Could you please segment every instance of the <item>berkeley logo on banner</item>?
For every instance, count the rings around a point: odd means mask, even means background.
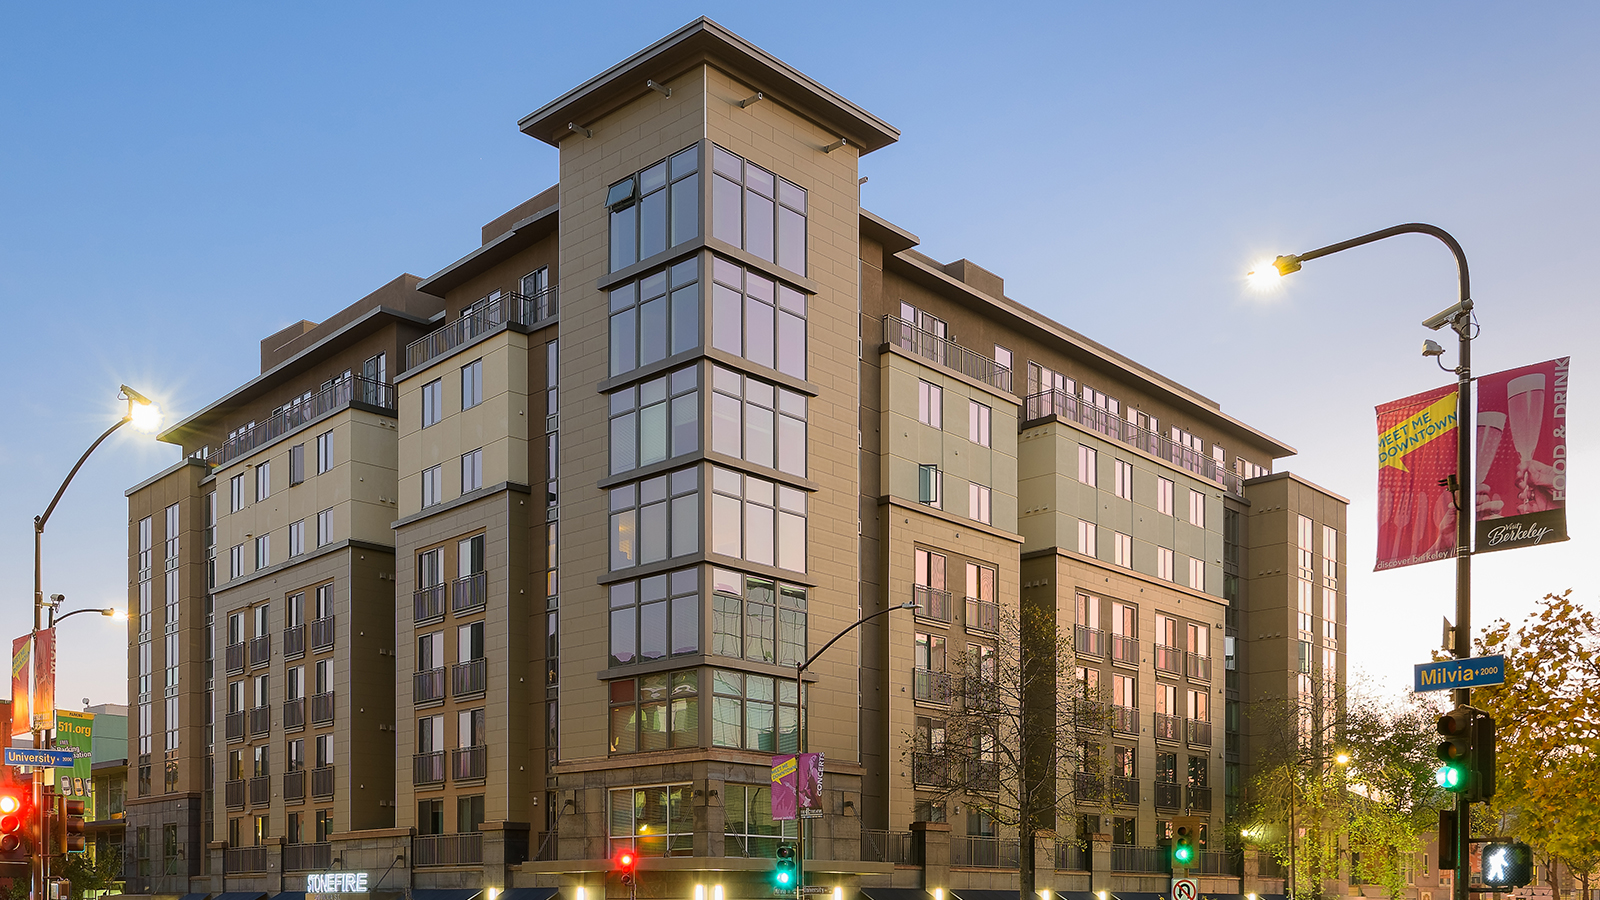
[[[1475,506],[1475,552],[1480,553],[1568,540],[1565,510],[1568,453],[1567,440],[1569,356],[1478,378],[1477,390]]]
[[[1440,482],[1457,471],[1457,388],[1450,385],[1378,406],[1378,538],[1376,571],[1406,566],[1454,556],[1456,548],[1456,523],[1453,496]]]

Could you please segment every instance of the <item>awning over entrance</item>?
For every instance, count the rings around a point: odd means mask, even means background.
[[[217,895],[213,900],[263,900],[266,896],[265,892],[251,891],[246,891],[242,892],[227,892]]]
[[[513,888],[502,891],[497,895],[496,900],[550,900],[558,894],[558,889],[551,887],[530,887],[528,888]]]
[[[305,900],[307,893],[300,891],[286,891],[273,895],[272,900]]]
[[[1019,895],[1018,891],[997,890],[989,889],[953,889],[950,894],[958,900],[1018,900]]]
[[[190,893],[182,896],[179,900],[204,900],[208,897],[208,893]]]
[[[868,900],[932,900],[932,896],[925,889],[909,888],[875,887],[862,887],[861,894]]]
[[[473,900],[482,893],[482,889],[412,889],[411,894],[413,900]]]

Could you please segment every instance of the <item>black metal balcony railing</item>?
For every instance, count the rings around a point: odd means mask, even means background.
[[[243,642],[226,645],[224,654],[225,662],[225,671],[229,674],[238,674],[243,672],[245,668],[245,646]]]
[[[1074,628],[1075,634],[1075,647],[1078,654],[1094,656],[1098,657],[1103,656],[1103,632],[1099,629],[1077,624]]]
[[[479,572],[455,580],[452,584],[452,612],[457,615],[485,607],[487,599],[487,572]]]
[[[413,785],[442,784],[445,780],[445,752],[441,750],[414,754]]]
[[[297,769],[283,774],[283,794],[286,802],[304,801],[306,793],[306,771],[302,769]]]
[[[1199,451],[1172,440],[1168,437],[1149,431],[1063,391],[1050,390],[1029,395],[1025,400],[1024,422],[1054,415],[1085,426],[1110,438],[1128,444],[1219,484],[1233,494],[1242,495],[1242,478]]]
[[[911,832],[896,832],[885,830],[861,829],[860,854],[861,862],[884,862],[907,865],[921,865]],[[759,846],[754,838],[748,842],[751,849],[747,855],[754,856]],[[771,858],[773,854],[770,849],[756,858]]]
[[[443,666],[423,671],[414,673],[413,690],[413,703],[422,703],[442,700],[445,696],[446,670]]]
[[[295,659],[303,656],[306,648],[306,641],[305,626],[301,624],[287,627],[283,633],[283,654],[286,659]]]
[[[883,318],[883,342],[900,348],[1002,390],[1010,392],[1012,380],[1011,370],[984,356],[936,334],[922,329],[896,316],[886,314]]]
[[[1079,804],[1096,803],[1100,802],[1105,798],[1106,779],[1089,773],[1075,773],[1075,799]]]
[[[231,810],[244,809],[246,796],[246,783],[242,778],[225,781],[225,807]]]
[[[206,460],[214,468],[223,466],[248,454],[257,448],[303,425],[316,420],[354,401],[389,410],[396,408],[393,385],[367,379],[360,376],[348,376],[326,386],[310,399],[283,407],[264,422],[245,429],[226,442]]]
[[[915,700],[947,705],[950,701],[951,685],[951,676],[947,673],[918,668],[913,670],[913,695]]]
[[[1103,732],[1109,728],[1110,716],[1108,705],[1102,702],[1091,700],[1077,700],[1074,705],[1075,717],[1075,727],[1081,731]]]
[[[271,780],[269,775],[253,776],[249,782],[249,797],[251,806],[261,806],[271,804]]]
[[[1185,722],[1187,726],[1187,741],[1190,745],[1201,746],[1211,746],[1211,722],[1190,719]]]
[[[250,733],[253,737],[270,734],[272,719],[270,706],[253,707],[249,712],[250,726]]]
[[[923,585],[913,585],[913,599],[917,606],[914,614],[918,617],[947,623],[951,621],[950,592]]]
[[[1154,714],[1154,735],[1156,740],[1180,743],[1185,739],[1181,717],[1159,712]]]
[[[978,868],[1016,869],[1020,858],[1020,842],[1014,838],[1009,839],[990,836],[972,835],[958,836],[952,835],[950,839],[951,865]]]
[[[1000,785],[1000,776],[999,767],[995,759],[968,759],[965,765],[967,786],[970,791],[991,793],[999,791]]]
[[[1242,856],[1229,851],[1209,850],[1203,850],[1199,852],[1195,867],[1201,874],[1238,876],[1242,874]]]
[[[1112,709],[1112,716],[1111,727],[1114,732],[1133,735],[1138,735],[1138,710],[1134,708],[1114,705]]]
[[[247,726],[246,711],[228,712],[225,717],[225,740],[230,743],[244,741]]]
[[[1188,805],[1192,810],[1211,811],[1211,790],[1207,787],[1198,787],[1190,785],[1187,789]]]
[[[271,662],[271,646],[270,635],[261,635],[251,639],[249,646],[249,662],[251,667],[265,666]]]
[[[966,617],[965,626],[968,631],[978,631],[990,633],[998,633],[999,604],[993,602],[969,597],[966,600]]]
[[[224,871],[229,874],[264,873],[268,871],[268,846],[251,846],[253,847],[230,848],[225,851]]]
[[[1137,779],[1117,776],[1111,776],[1110,781],[1110,795],[1112,804],[1136,806],[1140,803],[1140,784]]]
[[[335,692],[325,692],[311,696],[311,712],[310,717],[313,724],[327,724],[333,722],[335,715]]]
[[[316,843],[286,844],[282,850],[283,867],[284,871],[302,872],[327,870],[332,868],[332,844],[328,842]]]
[[[1112,662],[1133,666],[1138,666],[1140,661],[1139,656],[1139,643],[1137,639],[1132,637],[1113,634],[1112,639]]]
[[[1055,866],[1058,871],[1088,871],[1088,859],[1083,847],[1077,844],[1063,841],[1057,844]]]
[[[1112,845],[1111,868],[1113,872],[1121,872],[1155,874],[1164,874],[1171,871],[1170,851],[1165,848]]]
[[[483,860],[482,833],[468,833],[432,835],[419,835],[412,838],[412,865],[418,867],[424,867],[481,864]]]
[[[320,766],[311,770],[311,797],[320,799],[333,797],[335,790],[335,766]]]
[[[1156,670],[1164,674],[1177,675],[1182,675],[1182,659],[1183,651],[1178,648],[1164,645],[1154,644],[1155,666]]]
[[[1190,652],[1187,656],[1187,675],[1190,679],[1202,681],[1211,681],[1211,659],[1206,656],[1201,656]]]
[[[481,779],[486,778],[487,768],[487,746],[473,746],[453,750],[451,756],[451,768],[452,778],[457,781]]]
[[[1157,781],[1154,786],[1154,803],[1157,808],[1166,809],[1176,809],[1181,807],[1181,792],[1179,784]]]
[[[309,643],[312,650],[316,651],[331,648],[335,642],[335,617],[329,616],[314,620],[309,623]]]
[[[414,621],[418,623],[428,622],[442,618],[445,611],[445,599],[447,587],[443,582],[436,585],[425,587],[414,592]]]
[[[283,725],[286,730],[290,730],[303,728],[305,723],[305,697],[285,701],[283,708]]]
[[[949,784],[949,758],[943,753],[928,751],[913,751],[911,760],[912,778],[914,784],[935,787],[943,787]]]
[[[481,658],[453,665],[451,669],[452,696],[458,697],[484,693],[486,689],[487,660]]]
[[[533,325],[557,314],[559,310],[559,287],[552,286],[537,294],[530,296],[514,292],[502,292],[497,299],[486,303],[471,315],[466,315],[408,344],[406,348],[406,370],[413,369],[481,336],[486,335],[510,323]]]

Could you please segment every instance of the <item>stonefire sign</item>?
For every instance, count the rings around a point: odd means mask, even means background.
[[[333,872],[319,874],[315,873],[306,875],[306,893],[364,893],[368,891],[368,872]]]

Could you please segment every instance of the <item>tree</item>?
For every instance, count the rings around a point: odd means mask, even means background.
[[[1078,682],[1072,641],[1055,626],[1054,610],[1029,605],[1018,611],[1000,605],[996,611],[993,643],[971,643],[969,652],[955,654],[948,677],[929,675],[932,694],[949,705],[941,717],[923,717],[906,737],[904,756],[916,785],[942,802],[958,801],[1020,836],[1020,895],[1025,899],[1035,894],[1034,850],[1036,833],[1053,830],[1060,818],[1072,819],[1076,800],[1104,804],[1104,759],[1082,756],[1079,731],[1097,734],[1107,731],[1109,708]],[[1091,799],[1088,788],[1097,782],[1103,789]]]
[[[51,873],[68,879],[71,884],[71,900],[81,900],[86,891],[109,891],[122,881],[122,853],[119,845],[109,845],[93,854],[81,853],[55,856],[51,863]]]
[[[1487,822],[1534,846],[1553,877],[1558,862],[1580,877],[1586,892],[1600,846],[1600,697],[1600,623],[1593,614],[1572,602],[1571,591],[1545,595],[1534,611],[1515,627],[1504,618],[1491,623],[1477,642],[1478,654],[1505,656],[1505,683],[1473,691],[1473,705],[1492,714],[1497,724],[1497,788]],[[1552,878],[1558,900],[1560,896],[1558,879]]]

